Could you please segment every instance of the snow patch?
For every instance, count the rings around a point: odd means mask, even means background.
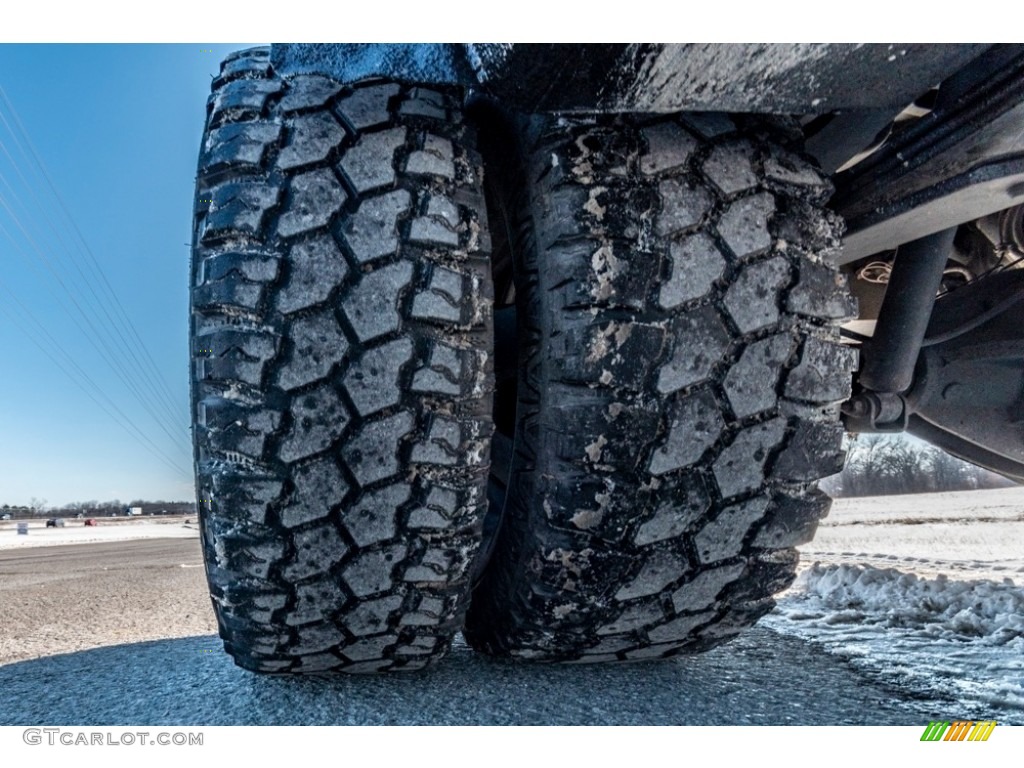
[[[816,564],[799,575],[793,590],[801,594],[802,611],[807,612],[809,602],[820,607],[823,619],[836,621],[836,615],[851,614],[878,626],[912,628],[930,637],[966,640],[995,645],[1024,640],[1024,590],[1007,577],[1000,583],[989,581],[963,581],[951,579],[943,574],[931,580],[894,569],[882,569],[869,566]]]
[[[142,522],[104,523],[103,519],[95,528],[69,522],[62,528],[45,528],[42,522],[31,522],[28,535],[18,535],[14,526],[0,526],[0,550],[120,541],[160,538],[199,538],[198,528],[171,522],[160,523]]]
[[[856,565],[814,565],[802,572],[793,586],[763,623],[775,631],[800,637],[823,645],[827,651],[846,658],[860,670],[929,699],[955,702],[962,716],[981,718],[1001,717],[1005,721],[1024,723],[1024,588],[1009,578],[994,580],[957,580],[942,574],[929,578],[891,568]]]

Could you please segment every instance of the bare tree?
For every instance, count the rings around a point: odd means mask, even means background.
[[[823,482],[824,489],[834,496],[896,495],[897,494],[994,488],[1012,485],[1011,481],[958,459],[933,446],[900,435],[882,434],[861,434],[849,439],[847,462],[843,472]]]

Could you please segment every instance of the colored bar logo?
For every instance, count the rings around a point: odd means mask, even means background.
[[[987,741],[997,724],[997,721],[956,721],[951,723],[947,721],[932,721],[928,725],[921,737],[920,741]]]

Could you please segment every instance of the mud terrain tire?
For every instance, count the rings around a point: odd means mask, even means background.
[[[520,357],[517,422],[502,533],[470,608],[465,636],[473,647],[491,654],[543,660],[589,662],[659,658],[711,648],[753,624],[794,577],[798,544],[808,541],[830,503],[815,482],[843,467],[838,404],[848,396],[855,353],[839,343],[837,323],[856,314],[844,280],[821,256],[838,245],[841,223],[822,208],[831,191],[821,174],[799,154],[799,133],[784,122],[705,117],[531,118],[512,129],[513,140],[485,153],[489,172],[505,173],[504,189],[528,191],[493,203],[491,210],[519,208],[512,226]],[[520,163],[510,171],[506,161],[518,143]]]
[[[416,670],[443,655],[463,622],[486,503],[492,381],[489,248],[475,137],[462,123],[459,93],[378,81],[344,85],[319,76],[276,77],[266,49],[252,49],[228,58],[214,82],[198,169],[191,276],[192,409],[202,542],[211,594],[225,648],[243,668],[264,672]]]

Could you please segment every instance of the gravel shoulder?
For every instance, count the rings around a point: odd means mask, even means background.
[[[217,630],[207,591],[198,537],[186,539],[157,539],[5,550],[0,552],[0,664],[97,647],[211,633]]]

